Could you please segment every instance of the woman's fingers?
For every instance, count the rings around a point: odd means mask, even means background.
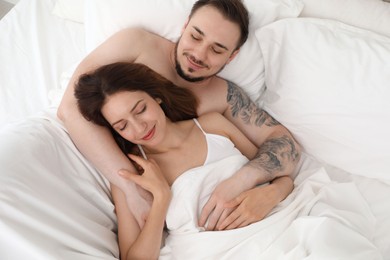
[[[132,181],[137,184],[141,186],[142,188],[146,188],[142,185],[142,180],[141,176],[131,172],[125,169],[122,169],[118,171],[118,174],[123,178],[127,180]]]

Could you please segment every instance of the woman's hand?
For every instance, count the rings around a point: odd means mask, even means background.
[[[171,195],[171,191],[168,183],[162,173],[160,168],[156,162],[152,159],[146,160],[145,159],[135,155],[129,154],[129,158],[139,165],[143,170],[142,175],[132,174],[126,170],[123,169],[119,171],[119,175],[128,180],[132,181],[144,189],[150,192],[153,196],[153,200],[164,201],[170,201]]]
[[[135,155],[129,155],[130,160],[131,159],[142,168],[142,175],[135,174],[125,170],[121,170],[117,173],[130,183],[135,184],[147,191],[153,196],[152,204],[148,214],[144,217],[142,225],[137,226],[138,219],[134,218],[133,210],[138,210],[136,205],[132,207],[135,208],[129,211],[124,202],[128,198],[117,196],[116,205],[117,207],[119,243],[120,243],[121,258],[126,259],[157,259],[160,251],[165,220],[171,197],[171,190],[157,163],[153,159],[147,160]]]

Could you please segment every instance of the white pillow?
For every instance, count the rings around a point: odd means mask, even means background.
[[[265,63],[265,71],[267,90],[264,97],[264,108],[289,129],[306,151],[320,160],[352,173],[368,177],[390,179],[390,48],[390,38],[331,20],[308,18],[296,18],[278,21],[257,31],[256,35],[260,43]]]
[[[390,4],[382,1],[376,0],[303,0],[304,6],[301,16],[304,17],[312,17],[330,19],[336,20],[355,26],[373,31],[382,34],[386,36],[390,36]]]
[[[53,9],[53,14],[65,19],[80,23],[84,23],[84,0],[57,0]]]
[[[111,35],[121,29],[128,27],[141,27],[175,42],[178,38],[195,0],[145,0],[141,1],[117,0],[86,0],[86,5],[85,22],[87,50],[90,51],[94,49]],[[254,35],[254,30],[264,25],[279,19],[289,17],[297,17],[301,11],[303,7],[301,0],[244,0],[251,17],[250,22],[250,34],[247,43],[241,48],[240,53],[220,74],[221,77],[232,81],[244,88],[254,100],[261,94],[264,83],[264,65],[261,56],[260,49]]]

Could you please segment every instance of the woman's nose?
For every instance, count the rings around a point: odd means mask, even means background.
[[[133,124],[133,128],[137,136],[143,136],[141,135],[145,134],[147,124],[145,124],[147,123],[141,120],[135,120],[135,122]]]

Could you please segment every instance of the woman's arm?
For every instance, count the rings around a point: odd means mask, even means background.
[[[125,170],[120,171],[121,176],[125,179],[136,183],[153,194],[153,202],[149,213],[142,228],[141,229],[127,205],[126,199],[122,191],[116,187],[112,185],[112,192],[115,204],[118,221],[118,236],[121,255],[121,259],[158,259],[162,241],[164,225],[167,211],[171,197],[171,192],[168,184],[155,161],[151,160],[145,160],[137,156],[129,155],[132,159],[144,169],[143,175],[135,175]]]

